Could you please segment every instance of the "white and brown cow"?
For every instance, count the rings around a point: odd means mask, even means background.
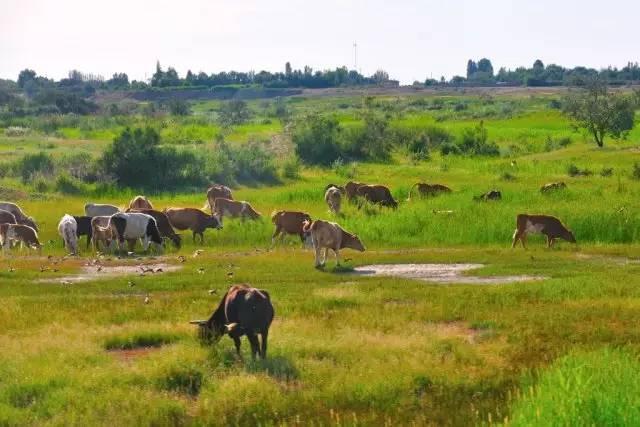
[[[120,212],[120,208],[116,206],[108,204],[103,204],[89,203],[84,206],[85,215],[89,217],[102,216],[110,216],[116,213]]]
[[[327,260],[328,252],[329,249],[333,250],[336,256],[336,260],[338,267],[340,264],[340,249],[349,248],[362,252],[365,251],[365,247],[357,236],[348,232],[343,229],[336,223],[319,220],[311,222],[306,222],[304,228],[305,233],[310,231],[315,251],[315,264],[316,268],[324,266]],[[321,260],[321,250],[324,249],[324,253]]]
[[[517,226],[513,236],[512,248],[514,248],[519,240],[522,244],[523,248],[526,248],[526,238],[528,233],[537,233],[544,234],[547,238],[547,247],[552,247],[556,238],[561,238],[572,243],[576,243],[576,240],[572,232],[556,217],[545,215],[539,215],[519,214],[517,217]]]
[[[247,201],[236,201],[224,198],[215,198],[213,213],[219,217],[221,222],[224,216],[234,217],[235,218],[239,217],[244,219],[258,220],[262,215],[254,209]]]
[[[78,225],[74,217],[70,215],[65,214],[60,221],[58,225],[58,234],[62,237],[65,248],[70,251],[71,255],[78,255],[78,238],[77,231]]]
[[[10,249],[13,242],[20,242],[21,249],[25,245],[34,249],[41,250],[42,245],[39,243],[37,232],[31,227],[21,224],[0,224],[0,245],[2,246],[3,250]]]
[[[0,202],[0,210],[3,210],[9,212],[14,215],[17,224],[25,225],[30,227],[36,231],[38,231],[38,227],[34,219],[25,214],[23,210],[16,204],[11,202]]]

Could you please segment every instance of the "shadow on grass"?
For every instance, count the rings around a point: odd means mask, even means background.
[[[286,357],[278,355],[279,356],[268,357],[264,360],[260,359],[252,360],[250,359],[246,361],[245,366],[246,371],[250,373],[264,373],[275,379],[285,381],[296,380],[299,376],[299,371],[291,361]]]

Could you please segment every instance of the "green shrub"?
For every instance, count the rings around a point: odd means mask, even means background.
[[[85,184],[79,180],[73,177],[66,173],[62,173],[56,178],[55,185],[55,190],[61,193],[71,195],[76,195],[86,193],[87,189]]]
[[[482,121],[475,128],[467,128],[463,130],[458,146],[461,153],[466,154],[486,156],[497,156],[500,154],[499,147],[494,143],[488,141],[488,133]]]
[[[567,171],[568,175],[572,177],[585,176],[590,176],[594,173],[588,169],[582,169],[578,168],[575,164],[570,164],[567,169]]]
[[[632,178],[636,180],[640,180],[640,163],[636,162],[635,162],[633,166],[632,173]]]
[[[15,169],[16,174],[20,176],[25,183],[30,181],[34,175],[48,176],[52,176],[55,168],[53,159],[49,154],[42,152],[34,154],[27,154],[16,162]]]
[[[341,127],[335,117],[325,117],[318,115],[312,115],[297,123],[294,130],[292,138],[296,153],[303,163],[310,164],[329,165],[341,156],[340,142],[341,134]]]
[[[611,167],[603,167],[600,173],[601,176],[604,177],[611,177],[613,174],[614,169]]]
[[[232,161],[234,165],[235,177],[239,182],[250,182],[257,181],[274,183],[278,181],[277,176],[277,169],[271,155],[258,143],[248,143],[240,146],[230,152],[232,155]]]
[[[196,396],[200,391],[203,379],[203,374],[199,369],[190,366],[188,367],[170,367],[158,380],[159,388],[172,392],[182,393],[191,396]]]
[[[461,153],[461,151],[457,145],[453,143],[446,143],[441,145],[440,150],[442,155],[456,155]]]
[[[283,177],[291,179],[298,179],[300,176],[300,169],[301,167],[299,159],[295,157],[291,157],[284,162],[282,166],[282,173]]]
[[[125,350],[148,347],[158,347],[173,343],[180,338],[176,335],[157,332],[146,332],[123,336],[113,336],[107,339],[104,343],[104,348],[107,350]]]

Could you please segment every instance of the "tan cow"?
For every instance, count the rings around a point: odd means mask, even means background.
[[[92,239],[93,248],[96,252],[100,250],[100,244],[103,244],[103,250],[110,249],[113,247],[117,239],[117,234],[113,229],[110,223],[110,216],[96,216],[91,219]]]
[[[540,188],[540,192],[544,194],[552,192],[559,190],[563,190],[567,187],[565,183],[563,182],[552,182],[554,183],[549,183],[545,184]]]
[[[10,249],[11,243],[19,241],[21,248],[25,245],[34,249],[41,250],[42,245],[39,243],[37,232],[31,227],[21,224],[8,224],[0,224],[0,245],[2,246],[3,250]]]
[[[169,208],[162,211],[168,217],[169,221],[173,227],[179,230],[184,230],[188,229],[192,231],[193,235],[193,241],[195,242],[196,235],[200,235],[202,244],[204,240],[203,232],[208,228],[217,229],[221,229],[222,227],[221,221],[214,215],[210,215],[198,209],[192,208]]]
[[[130,201],[128,209],[130,210],[137,209],[148,209],[152,210],[154,209],[151,203],[145,196],[139,195]]]
[[[232,192],[230,188],[224,185],[218,184],[214,184],[208,188],[207,193],[207,201],[203,209],[210,209],[213,215],[213,210],[215,199],[219,198],[223,198],[233,200]]]
[[[214,206],[213,213],[219,217],[221,221],[224,216],[228,216],[236,218],[239,217],[243,219],[248,218],[254,220],[261,218],[261,214],[253,209],[253,208],[247,201],[236,201],[224,198],[217,198],[214,202]]]
[[[308,233],[305,233],[303,229],[305,222],[310,222],[311,218],[310,215],[304,212],[292,211],[277,211],[272,214],[271,218],[275,228],[272,238],[272,245],[274,245],[277,237],[280,236],[284,239],[285,234],[298,235],[300,238],[303,244],[306,244]]]
[[[325,200],[331,212],[337,215],[339,215],[341,208],[341,201],[344,190],[336,186],[330,186],[326,189],[325,196]]]
[[[38,230],[37,224],[36,224],[34,219],[25,214],[21,208],[17,204],[10,202],[0,202],[0,210],[3,210],[9,212],[15,216],[16,223],[28,226],[32,228],[37,232]]]
[[[333,250],[336,256],[336,260],[338,267],[340,264],[340,259],[339,250],[345,248],[350,248],[361,252],[365,251],[365,247],[357,236],[348,232],[343,229],[336,223],[319,220],[311,222],[306,222],[303,229],[306,233],[310,231],[315,251],[315,264],[316,268],[322,267],[326,263],[329,249]],[[321,250],[324,249],[324,253],[321,261]]]
[[[408,201],[410,200],[414,189],[417,188],[419,196],[436,196],[443,193],[450,193],[452,192],[451,188],[441,184],[430,184],[422,182],[418,182],[411,187],[409,192]]]
[[[547,247],[552,247],[556,238],[561,238],[572,243],[576,243],[576,240],[572,232],[556,217],[544,215],[539,215],[519,214],[517,217],[517,227],[513,235],[512,249],[516,247],[518,240],[521,241],[523,248],[526,248],[526,237],[528,233],[537,233],[544,234],[547,238]]]

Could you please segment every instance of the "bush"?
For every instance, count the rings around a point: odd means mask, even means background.
[[[4,135],[8,137],[23,137],[29,134],[31,129],[18,126],[11,126],[5,129],[4,130]]]
[[[364,116],[363,124],[349,129],[344,139],[344,151],[345,155],[354,159],[363,159],[383,161],[390,158],[392,146],[392,138],[388,131],[389,124],[388,119],[372,112],[368,111]]]
[[[249,120],[251,113],[246,102],[242,100],[235,99],[223,103],[219,112],[219,121],[221,125],[226,126],[236,125],[241,124]]]
[[[453,143],[446,143],[442,145],[441,144],[440,150],[442,155],[448,155],[452,154],[453,155],[457,155],[461,153],[461,151],[457,145]]]
[[[25,183],[30,181],[34,175],[48,176],[52,176],[54,172],[54,162],[51,156],[43,152],[35,154],[28,154],[18,160],[15,166],[16,174],[20,176]]]
[[[299,159],[295,157],[287,159],[284,163],[282,167],[282,173],[283,177],[291,179],[296,179],[300,177],[300,169],[301,167]]]
[[[332,117],[325,117],[318,115],[312,115],[297,123],[294,130],[292,138],[296,153],[302,162],[308,164],[329,165],[340,157],[341,153],[339,140],[341,137],[341,128],[336,118]]]
[[[277,170],[275,164],[271,155],[265,151],[263,147],[257,143],[250,143],[241,146],[231,151],[232,155],[232,159],[236,173],[236,179],[241,182],[252,182],[256,181],[267,182],[277,182]]]
[[[189,103],[183,100],[179,99],[173,99],[169,101],[168,106],[169,111],[172,115],[179,116],[188,116],[190,113],[190,107]]]
[[[601,176],[604,177],[611,177],[613,174],[614,169],[611,167],[603,167],[600,173]]]
[[[87,190],[85,184],[79,180],[65,173],[61,173],[56,179],[55,184],[55,190],[63,194],[72,195],[76,195],[86,193]]]
[[[572,177],[585,176],[590,176],[593,174],[590,170],[586,169],[580,170],[576,165],[572,164],[570,164],[567,170],[568,175]]]
[[[458,146],[460,150],[463,154],[467,154],[487,156],[498,156],[500,153],[499,147],[493,142],[488,142],[488,133],[482,121],[474,128],[467,128],[463,130]]]
[[[632,178],[636,180],[640,180],[640,163],[636,162],[635,164],[634,162],[632,173]]]

